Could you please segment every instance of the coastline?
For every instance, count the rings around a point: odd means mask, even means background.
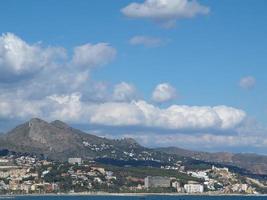
[[[213,197],[219,196],[217,197],[226,196],[235,196],[248,197],[267,196],[267,194],[219,194],[205,193],[199,194],[201,193],[193,194],[195,193],[190,194],[184,193],[114,193],[96,192],[92,192],[87,193],[54,193],[34,194],[8,194],[0,195],[0,200],[1,198],[23,197],[27,196],[32,197],[51,196],[97,196],[130,196],[128,197],[135,196],[141,196],[139,197],[146,196],[204,196],[202,197],[209,196],[215,196]]]

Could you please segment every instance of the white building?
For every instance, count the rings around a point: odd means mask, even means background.
[[[69,164],[80,164],[78,165],[82,164],[82,159],[80,158],[69,158],[68,161]]]
[[[232,187],[233,192],[246,192],[248,189],[248,185],[246,184],[234,184]]]
[[[0,157],[0,164],[5,163],[5,164],[9,162],[9,160],[7,159],[1,159]]]
[[[221,168],[218,168],[213,165],[212,168],[212,170],[217,171],[222,171],[229,172],[229,169],[225,167]]]
[[[204,191],[204,186],[200,184],[186,184],[185,183],[184,188],[187,193],[203,193]]]
[[[204,179],[206,181],[210,180],[209,179],[209,178],[206,172],[204,171],[200,171],[196,172],[192,171],[188,171],[190,172],[187,172],[187,174],[193,176],[191,177],[201,178],[199,179]]]

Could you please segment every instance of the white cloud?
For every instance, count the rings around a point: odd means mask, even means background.
[[[114,86],[114,90],[113,92],[112,99],[116,101],[130,101],[136,99],[138,96],[137,90],[134,85],[124,82],[122,82]]]
[[[91,68],[99,65],[103,65],[108,63],[114,59],[116,55],[116,50],[107,43],[87,44],[75,47],[72,56],[68,57],[65,48],[61,47],[52,47],[54,46],[44,47],[39,44],[41,43],[33,44],[29,44],[17,36],[11,33],[5,33],[0,38],[0,82],[4,83],[7,82],[17,82],[22,79],[31,81],[31,84],[39,85],[52,88],[51,91],[54,92],[54,88],[56,87],[60,89],[67,86],[71,89],[76,88],[88,80]]]
[[[52,104],[52,106],[54,102],[53,110],[52,108],[49,112],[51,112],[48,114],[49,118],[58,119],[64,119],[67,121],[77,121],[81,119],[82,119],[82,110],[83,108],[81,100],[80,102],[81,96],[81,94],[79,93],[72,93],[74,94],[66,95],[52,95],[46,98],[53,101]]]
[[[135,104],[129,103],[118,103],[106,102],[108,103],[98,104],[100,105],[95,105],[94,108],[92,115],[89,117],[89,121],[94,124],[106,125],[115,126],[125,126],[140,125],[141,121],[145,120],[142,111],[137,108]]]
[[[20,118],[38,115],[47,119],[58,119],[73,122],[87,123],[114,126],[132,126],[171,130],[188,130],[197,132],[201,130],[233,130],[241,124],[247,115],[244,111],[230,107],[222,106],[212,107],[208,107],[173,105],[163,109],[143,101],[133,101],[129,103],[125,102],[115,102],[95,103],[87,101],[82,101],[82,94],[78,93],[73,93],[66,95],[51,95],[39,100],[28,100],[24,99],[14,100],[15,96],[1,96],[0,101],[0,116],[10,118],[10,116]]]
[[[199,14],[205,15],[209,13],[209,8],[200,4],[195,0],[146,0],[142,3],[137,3],[135,2],[130,4],[121,10],[124,15],[131,18],[138,18],[149,19],[155,21],[162,22],[168,26],[172,26],[177,19],[188,18],[192,18]]]
[[[168,83],[161,83],[156,86],[152,94],[152,100],[158,103],[163,103],[174,99],[177,98],[177,93],[175,88]]]
[[[92,68],[98,65],[103,65],[113,60],[116,55],[116,50],[107,43],[86,44],[80,46],[74,47],[73,55],[67,56],[66,50],[62,47],[44,47],[39,44],[30,44],[15,35],[11,33],[1,35],[0,40],[0,93],[5,94],[9,94],[19,95],[14,98],[27,99],[39,99],[56,94],[70,94],[75,92],[79,92],[83,93],[84,98],[98,99],[102,98],[106,98],[103,84],[90,80],[90,75]],[[23,79],[23,83],[19,80]],[[98,88],[101,84],[101,89]]]
[[[13,76],[21,76],[31,74],[37,72],[43,68],[53,66],[58,60],[66,58],[65,50],[64,48],[56,47],[49,47],[45,48],[37,44],[30,45],[15,35],[11,33],[3,34],[0,38],[0,71],[2,79],[7,80]]]
[[[11,97],[13,96],[8,97],[0,96],[0,118],[5,119],[26,119],[30,117],[34,117],[41,116],[42,112],[41,113],[41,109],[43,102],[41,101],[30,100],[18,99]]]
[[[135,36],[131,38],[129,42],[132,45],[142,45],[146,47],[157,47],[162,45],[166,42],[162,40],[163,39],[153,37],[145,36]]]
[[[104,103],[96,106],[90,118],[90,122],[93,123],[105,125],[120,125],[127,126],[131,125],[172,130],[196,130],[196,131],[208,129],[223,130],[227,130],[235,128],[243,121],[246,116],[245,112],[241,110],[230,107],[223,106],[211,107],[191,107],[187,106],[173,105],[165,109],[162,109],[144,101],[136,101],[138,102],[124,103]]]
[[[93,66],[102,65],[106,64],[112,60],[113,60],[116,55],[116,50],[108,44],[106,43],[100,43],[93,45],[91,44],[87,44],[80,46],[74,48],[74,54],[72,60],[72,65],[84,68],[89,68]]]
[[[234,128],[235,125],[240,123],[244,118],[245,117],[245,113],[242,111],[231,107],[223,106],[217,106],[212,108],[214,109],[214,110],[222,120],[221,127],[223,129],[229,129]]]
[[[239,82],[239,86],[244,89],[250,89],[254,87],[256,83],[256,79],[252,76],[248,76],[241,78],[241,80]]]

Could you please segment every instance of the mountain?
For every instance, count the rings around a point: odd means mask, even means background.
[[[70,157],[80,157],[84,159],[91,159],[100,161],[106,164],[132,165],[136,164],[150,166],[161,166],[161,164],[174,163],[178,161],[182,161],[184,166],[189,168],[193,166],[210,166],[214,163],[224,164],[224,165],[236,167],[244,172],[250,172],[256,174],[267,174],[267,156],[263,156],[254,154],[211,153],[192,151],[174,147],[153,149],[147,148],[140,145],[133,139],[129,138],[114,140],[100,137],[80,131],[58,120],[49,123],[41,119],[35,118],[27,122],[16,127],[12,130],[0,136],[0,151],[5,152],[5,150],[21,153],[27,153],[37,155],[41,155],[47,158],[55,160],[66,160]]]
[[[246,169],[255,174],[267,174],[267,156],[254,154],[244,153],[238,153],[238,154],[223,152],[212,153],[197,151],[193,151],[175,147],[168,147],[166,148],[159,148],[156,150],[161,151],[170,154],[175,154],[181,156],[189,157],[193,159],[200,160],[213,163],[217,163],[235,166],[241,168]]]
[[[1,149],[5,148],[11,151],[32,153],[37,154],[42,154],[49,158],[54,159],[66,159],[69,157],[74,157],[93,158],[98,157],[101,151],[102,155],[106,149],[106,151],[114,145],[117,146],[113,149],[121,151],[119,148],[122,146],[139,146],[135,141],[131,140],[110,140],[93,135],[85,133],[81,131],[68,126],[68,125],[58,120],[49,123],[45,121],[40,119],[35,118],[27,122],[18,126],[12,130],[5,134],[0,137],[0,143]]]
[[[126,138],[118,140],[114,140],[100,137],[80,131],[80,130],[73,128],[58,120],[49,123],[43,120],[35,118],[23,124],[18,126],[4,135],[0,136],[0,150],[7,150],[20,153],[27,153],[37,155],[42,155],[49,159],[58,160],[66,160],[70,157],[80,157],[84,159],[97,159],[107,163],[116,160],[133,160],[150,161],[146,163],[142,162],[140,163],[152,165],[156,163],[154,161],[167,162],[171,156],[167,154],[146,148],[138,144],[134,139]],[[180,157],[175,155],[176,159],[180,159]]]

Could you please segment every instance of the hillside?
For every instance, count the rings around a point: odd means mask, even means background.
[[[252,154],[239,153],[237,154],[225,152],[210,153],[206,152],[194,151],[184,149],[175,147],[169,147],[165,148],[158,148],[157,150],[170,154],[175,154],[181,156],[189,157],[198,160],[200,160],[208,162],[230,165],[246,169],[255,174],[267,174],[267,156]]]
[[[159,167],[166,164],[174,164],[178,161],[182,161],[183,165],[190,169],[191,167],[196,168],[202,168],[209,167],[214,163],[223,164],[229,166],[238,167],[234,170],[243,171],[245,174],[248,171],[255,174],[267,174],[267,157],[254,154],[211,153],[186,150],[174,147],[153,149],[147,148],[140,145],[133,139],[129,138],[115,140],[99,137],[79,130],[71,127],[64,123],[58,120],[49,123],[40,119],[34,118],[27,122],[16,127],[12,130],[0,136],[0,150],[6,150],[22,153],[26,153],[43,156],[49,159],[66,161],[69,157],[79,157],[86,159],[96,160],[105,164],[121,166],[155,166]]]
[[[42,154],[52,159],[66,159],[69,157],[74,157],[76,156],[86,158],[93,158],[98,156],[99,152],[103,152],[103,151],[108,149],[115,144],[119,146],[128,144],[126,140],[118,142],[95,136],[70,127],[66,124],[60,121],[54,121],[50,123],[40,119],[35,118],[23,124],[18,126],[0,138],[1,149],[5,148],[12,151],[33,153],[38,154]],[[97,151],[98,147],[100,149]]]
[[[166,162],[170,160],[170,156],[168,154],[152,150],[139,145],[134,139],[128,138],[117,140],[108,139],[89,134],[73,128],[62,122],[57,120],[50,123],[40,119],[35,118],[17,127],[0,137],[0,150],[6,149],[17,152],[24,153],[28,153],[38,155],[42,155],[50,159],[61,160],[66,160],[70,157],[80,157],[84,159],[105,159],[107,158],[117,160],[137,160]],[[173,156],[177,159],[181,158],[178,156]]]

